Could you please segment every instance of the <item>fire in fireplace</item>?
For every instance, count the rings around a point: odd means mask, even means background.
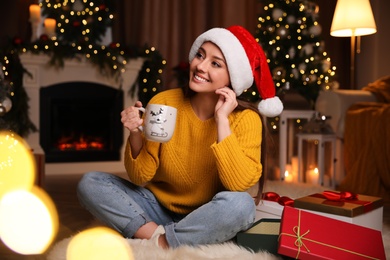
[[[120,113],[123,108],[123,91],[99,84],[84,82],[68,82],[40,88],[40,123],[39,127],[40,135],[40,144],[44,150],[47,163],[54,162],[81,162],[104,161],[113,161],[120,160],[120,150],[123,143],[123,127],[120,121]]]

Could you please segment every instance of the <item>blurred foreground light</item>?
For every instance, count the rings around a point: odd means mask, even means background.
[[[125,259],[128,260],[132,260],[134,259],[130,245],[127,242],[120,234],[113,230],[106,227],[96,227],[81,232],[72,238],[68,246],[66,256],[68,260],[108,260],[106,259],[119,260]]]
[[[26,142],[18,135],[9,131],[0,131],[0,198],[9,191],[16,189],[25,189],[29,190],[34,185],[35,177],[35,162],[31,150]]]
[[[16,190],[10,191],[1,197],[0,204],[0,237],[4,244],[12,250],[20,254],[30,255],[31,254],[40,254],[46,251],[54,239],[57,233],[59,224],[58,215],[57,211],[53,202],[47,193],[41,189],[35,186],[28,190]]]

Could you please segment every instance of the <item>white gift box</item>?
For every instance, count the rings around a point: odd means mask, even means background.
[[[281,217],[284,207],[277,202],[265,200],[261,200],[259,204],[257,205],[256,210],[256,214],[255,221],[266,218],[269,219],[281,219]]]

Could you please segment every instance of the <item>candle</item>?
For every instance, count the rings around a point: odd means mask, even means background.
[[[294,172],[298,172],[298,158],[297,156],[293,156],[291,159],[291,164],[293,173]]]
[[[315,168],[315,169],[307,171],[306,174],[306,175],[311,183],[315,185],[318,185],[319,179],[319,173],[318,168]]]
[[[286,170],[284,176],[284,180],[287,182],[293,182],[293,175]]]
[[[44,28],[45,34],[47,34],[50,38],[56,35],[55,31],[56,27],[56,20],[51,18],[46,18],[44,21]]]
[[[30,21],[33,23],[37,23],[40,22],[41,18],[41,10],[40,6],[36,4],[33,4],[29,6],[30,17]]]

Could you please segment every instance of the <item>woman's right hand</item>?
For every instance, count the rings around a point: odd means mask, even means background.
[[[121,112],[121,121],[123,124],[131,133],[136,132],[140,132],[139,128],[138,127],[142,125],[143,121],[143,120],[140,116],[139,110],[138,108],[142,107],[142,103],[139,101],[137,101],[134,106],[131,106],[125,109]]]

